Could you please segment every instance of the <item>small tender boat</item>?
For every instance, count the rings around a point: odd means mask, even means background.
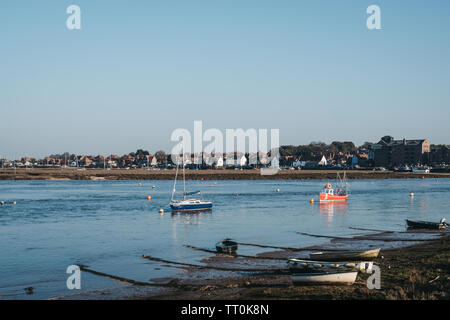
[[[216,248],[217,252],[222,253],[226,253],[231,254],[236,252],[238,248],[238,243],[232,240],[233,239],[226,238],[228,239],[225,239],[216,243]]]
[[[357,277],[358,271],[348,271],[344,272],[335,272],[313,273],[300,273],[292,274],[291,278],[294,283],[314,283],[327,284],[325,283],[332,284],[343,284],[350,285],[354,283]]]
[[[362,251],[345,251],[323,252],[317,252],[309,254],[311,260],[326,261],[338,261],[355,260],[375,258],[379,255],[380,248],[375,249]]]
[[[373,262],[369,261],[353,262],[332,262],[316,261],[297,259],[289,259],[287,263],[290,270],[294,272],[296,271],[315,270],[335,269],[346,270],[358,270],[364,273],[371,273],[373,266]]]
[[[445,218],[442,218],[440,222],[439,223],[424,221],[415,221],[406,219],[407,224],[409,228],[422,229],[444,229],[448,227],[448,225],[446,222]]]
[[[345,171],[342,180],[338,172],[338,178],[340,181],[340,185],[337,190],[335,193],[335,191],[330,183],[326,183],[323,189],[319,194],[319,202],[332,202],[347,201],[349,193],[348,190],[348,185],[346,181],[346,178]]]

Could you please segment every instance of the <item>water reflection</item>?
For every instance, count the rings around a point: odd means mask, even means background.
[[[336,203],[328,202],[326,203],[319,203],[319,212],[320,214],[325,216],[328,222],[332,222],[334,214],[343,214],[347,213],[348,209],[348,205],[347,202],[338,202]]]
[[[188,225],[196,225],[201,223],[201,219],[204,217],[210,217],[212,213],[212,210],[203,210],[205,211],[191,212],[173,212],[171,213],[172,221],[176,223]]]

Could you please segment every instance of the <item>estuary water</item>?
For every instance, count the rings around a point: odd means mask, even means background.
[[[142,181],[142,187],[137,181],[0,181],[0,201],[6,201],[0,208],[0,299],[42,299],[73,294],[66,286],[68,265],[83,264],[95,270],[140,281],[150,281],[155,278],[176,277],[182,270],[150,262],[140,257],[145,254],[169,260],[199,264],[208,254],[187,248],[183,245],[191,245],[213,250],[216,242],[228,236],[241,242],[290,247],[298,247],[322,243],[327,240],[297,234],[301,232],[343,236],[351,236],[358,232],[348,227],[356,227],[405,231],[405,218],[437,221],[450,213],[450,179],[389,179],[350,181],[351,195],[347,204],[331,205],[318,205],[318,193],[327,181],[317,180],[303,181],[186,181],[190,190],[201,190],[205,198],[214,201],[213,211],[194,214],[172,214],[167,207],[173,181]],[[81,292],[119,287],[122,283],[83,272]],[[270,250],[241,246],[238,252],[251,255]],[[25,289],[33,286],[34,293],[27,296]],[[164,214],[159,213],[160,208],[166,209]],[[308,200],[312,198],[316,199],[312,205]]]

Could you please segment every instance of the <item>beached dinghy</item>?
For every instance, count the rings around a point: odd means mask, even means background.
[[[294,283],[304,283],[327,284],[343,284],[350,285],[354,283],[357,277],[358,271],[349,271],[345,272],[335,272],[313,273],[298,273],[291,275],[291,278]]]
[[[238,248],[238,243],[232,240],[233,239],[226,238],[228,239],[225,239],[216,243],[216,248],[217,252],[222,253],[226,253],[231,254],[236,252]]]
[[[332,262],[316,261],[296,259],[289,259],[287,263],[289,268],[292,272],[298,271],[313,270],[330,270],[334,269],[347,270],[358,270],[364,273],[371,273],[373,266],[373,262],[369,261],[355,262]]]
[[[309,256],[311,260],[326,261],[338,261],[355,260],[359,260],[375,258],[379,255],[380,248],[375,249],[362,251],[344,251],[324,252],[320,252],[310,253]]]
[[[445,219],[443,217],[439,223],[424,221],[415,221],[406,219],[407,224],[409,228],[420,229],[446,229],[448,226]]]

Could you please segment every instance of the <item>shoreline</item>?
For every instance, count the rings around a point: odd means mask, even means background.
[[[356,282],[352,286],[338,285],[293,285],[288,277],[237,277],[222,279],[218,282],[205,283],[202,287],[194,286],[163,293],[147,295],[137,295],[128,297],[132,299],[179,300],[189,299],[212,300],[266,300],[270,299],[285,300],[368,300],[411,300],[450,300],[450,239],[447,234],[440,239],[428,241],[424,243],[400,248],[384,250],[374,261],[381,268],[381,290],[369,290],[365,284],[369,274],[360,274]]]
[[[97,180],[173,180],[175,176],[175,170],[115,169],[110,170],[96,169],[75,169],[71,168],[57,169],[43,169],[39,168],[25,169],[0,169],[0,180]],[[206,170],[186,170],[186,180],[298,180],[330,180],[335,179],[338,172],[344,172],[341,170],[280,170],[276,175],[261,175],[259,170],[235,170],[219,169],[213,170],[210,169]],[[348,179],[412,179],[431,178],[435,179],[444,178],[450,178],[450,173],[428,173],[396,172],[388,171],[384,172],[364,170],[351,170],[346,172]]]
[[[381,269],[381,289],[368,289],[366,280],[372,275],[360,272],[356,281],[353,285],[298,285],[293,284],[289,274],[283,273],[249,273],[230,275],[223,277],[214,277],[210,272],[187,265],[175,266],[185,271],[182,278],[174,277],[154,279],[148,279],[152,283],[140,282],[107,274],[93,270],[83,269],[83,271],[129,284],[121,289],[100,289],[78,294],[51,298],[59,300],[100,299],[115,300],[119,299],[132,300],[291,300],[450,300],[450,235],[448,231],[437,238],[419,243],[399,247],[382,249],[380,255],[372,261]],[[242,266],[248,266],[250,262],[254,268],[254,263],[259,259],[272,259],[285,261],[293,252],[289,250],[277,250],[260,254],[253,258],[244,256],[231,257],[219,254],[201,260],[202,264],[213,268],[230,266],[230,262],[235,259],[241,259]]]

